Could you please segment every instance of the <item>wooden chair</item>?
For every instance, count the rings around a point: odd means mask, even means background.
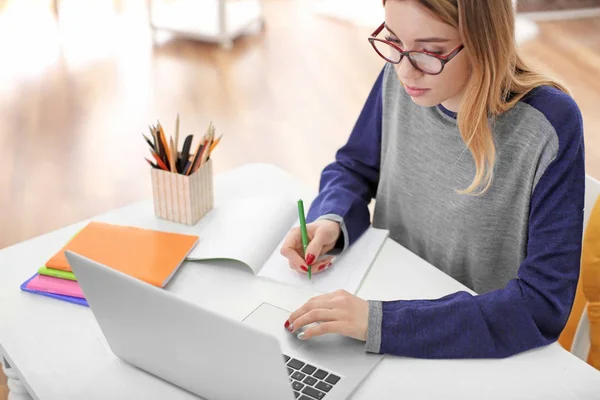
[[[600,370],[600,182],[587,175],[586,182],[584,220],[584,233],[581,268],[581,272],[574,304],[568,322],[559,339],[561,345],[579,358]]]

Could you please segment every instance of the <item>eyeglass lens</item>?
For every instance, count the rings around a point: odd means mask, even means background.
[[[442,68],[442,62],[437,58],[424,53],[412,52],[409,55],[413,65],[424,72],[436,74],[440,72]],[[393,63],[397,63],[400,61],[401,55],[397,49],[384,42],[378,41],[374,41],[373,44],[376,48],[378,53],[389,62]]]

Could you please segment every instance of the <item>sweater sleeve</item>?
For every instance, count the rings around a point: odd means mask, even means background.
[[[351,133],[345,145],[336,152],[335,160],[324,168],[321,175],[319,193],[313,201],[307,214],[307,223],[322,218],[334,220],[340,223],[342,233],[336,247],[344,250],[355,241],[370,226],[370,215],[368,206],[376,193],[379,176],[381,144],[382,104],[382,85],[384,70],[382,70],[376,80]]]
[[[582,240],[585,179],[583,134],[581,116],[575,102],[562,96],[559,107],[555,107],[551,118],[559,140],[556,156],[540,174],[531,196],[526,255],[519,267],[517,278],[510,281],[504,288],[480,295],[458,292],[435,300],[369,301],[369,323],[366,351],[392,354],[420,358],[502,358],[552,343],[557,340],[565,325],[571,310],[579,275]]]

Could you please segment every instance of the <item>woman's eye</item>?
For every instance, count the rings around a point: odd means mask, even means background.
[[[439,55],[443,54],[443,52],[441,51],[427,50],[429,49],[422,49],[425,51],[429,53]]]
[[[400,42],[397,38],[390,36],[385,36],[385,40],[390,42],[399,44]]]

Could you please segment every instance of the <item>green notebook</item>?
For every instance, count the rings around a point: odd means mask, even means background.
[[[51,276],[53,277],[70,280],[77,281],[73,272],[59,270],[55,269],[51,269],[44,266],[44,267],[39,268],[38,273],[41,275]]]
[[[38,269],[38,274],[43,275],[75,281],[77,281],[73,272],[54,269],[48,268],[45,265]],[[70,240],[72,240],[83,228],[76,233],[76,234],[72,236]]]

